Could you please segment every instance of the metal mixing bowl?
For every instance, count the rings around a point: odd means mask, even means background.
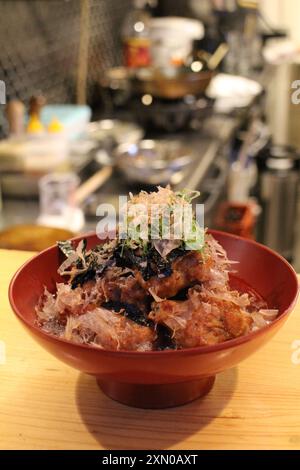
[[[116,151],[116,164],[128,181],[133,182],[137,182],[154,185],[171,182],[173,176],[182,171],[192,162],[192,152],[190,148],[176,140],[141,140],[140,142],[131,144],[121,144]]]

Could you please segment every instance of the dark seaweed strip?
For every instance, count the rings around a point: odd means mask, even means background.
[[[85,283],[91,280],[95,279],[96,271],[94,268],[89,268],[88,270],[83,273],[79,274],[76,276],[74,278],[71,283],[71,288],[74,289],[79,286],[81,286]]]
[[[180,301],[182,301],[187,300],[188,296],[188,292],[192,284],[190,286],[179,291],[174,297],[170,297],[169,300]]]
[[[130,249],[126,247],[119,246],[115,249],[114,253],[114,257],[116,261],[116,265],[120,267],[125,267],[132,268],[139,267],[141,263],[145,261],[146,258],[143,256],[139,256],[135,255],[134,250]]]
[[[147,319],[143,313],[139,308],[132,304],[122,302],[118,301],[109,301],[102,304],[102,308],[103,307],[110,310],[114,310],[115,312],[119,312],[124,309],[123,315],[134,322],[143,326],[149,326],[153,323],[151,321]]]
[[[162,258],[156,249],[152,246],[147,252],[147,253],[139,256],[135,254],[135,250],[125,247],[124,248],[119,246],[114,252],[114,256],[116,261],[116,265],[122,267],[127,267],[137,269],[141,272],[143,279],[146,281],[155,276],[160,275],[164,277],[169,277],[172,273],[172,262],[179,257],[184,255],[187,252],[182,248],[178,248],[174,250],[168,255],[166,259]]]
[[[67,258],[72,254],[73,254],[75,250],[74,249],[72,244],[71,241],[59,241],[58,240],[57,245],[59,249]]]
[[[156,329],[157,337],[157,338],[154,344],[154,349],[157,350],[176,349],[176,344],[173,338],[172,337],[172,332],[166,326],[158,324]]]

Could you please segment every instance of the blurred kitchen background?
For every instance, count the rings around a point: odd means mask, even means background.
[[[255,239],[278,251],[300,270],[299,203],[300,117],[300,29],[298,24],[300,2],[295,0],[68,0],[0,0],[0,78],[6,86],[6,104],[0,104],[0,248],[11,248],[40,250],[59,239],[95,229],[100,217],[95,212],[100,203],[113,203],[118,210],[118,195],[169,184],[176,189],[188,188],[202,192],[198,201],[205,203],[205,224],[211,228],[217,228]]]

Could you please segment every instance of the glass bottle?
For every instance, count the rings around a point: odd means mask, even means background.
[[[136,68],[149,66],[151,62],[150,51],[150,43],[149,24],[151,16],[146,9],[148,3],[147,0],[134,0],[133,7],[126,17],[122,29],[122,37],[124,56],[124,66],[129,67]]]

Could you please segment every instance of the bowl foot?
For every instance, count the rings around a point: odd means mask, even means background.
[[[213,386],[215,379],[215,375],[201,379],[192,381],[167,384],[139,384],[123,383],[107,380],[97,379],[98,385],[105,394],[112,399],[126,405],[134,407],[156,409],[180,406],[205,395],[210,391]]]

